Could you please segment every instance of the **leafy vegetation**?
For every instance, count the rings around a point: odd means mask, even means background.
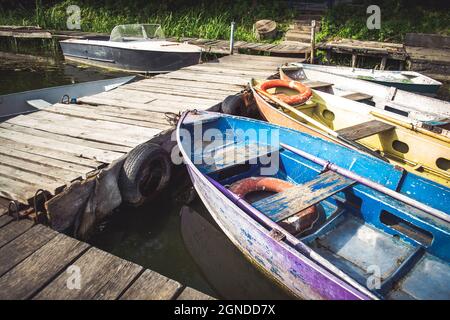
[[[145,1],[141,0],[131,1],[120,0],[116,1],[105,0],[100,2],[77,0],[67,0],[51,5],[43,5],[41,0],[37,0],[35,9],[25,8],[12,10],[4,9],[0,12],[0,25],[38,25],[44,28],[65,30],[67,17],[66,8],[70,5],[78,5],[81,9],[81,29],[85,31],[102,32],[109,33],[115,25],[130,23],[157,23],[161,24],[167,36],[182,37],[194,37],[210,39],[229,39],[231,21],[235,21],[237,25],[235,36],[236,40],[256,41],[253,32],[253,23],[259,19],[270,19],[287,22],[293,18],[292,14],[289,10],[286,3],[274,1],[274,2],[259,1],[256,6],[252,0],[228,1],[194,1],[194,5],[189,6],[189,1],[165,1],[161,4],[154,1]],[[289,25],[281,23],[279,28],[285,31]]]
[[[437,5],[433,7],[429,2],[425,2],[421,5],[417,5],[402,1],[378,1],[381,9],[381,30],[369,30],[366,25],[366,21],[369,16],[366,12],[367,5],[377,1],[367,1],[359,6],[339,5],[328,11],[322,21],[322,26],[321,30],[317,35],[317,40],[320,41],[331,38],[349,38],[361,40],[367,40],[397,42],[403,42],[406,33],[436,33],[450,35],[450,10],[441,8]]]
[[[236,21],[237,25],[235,36],[237,40],[256,41],[253,32],[253,23],[260,19],[271,19],[277,21],[280,31],[286,31],[290,22],[296,18],[297,12],[289,8],[290,1],[246,0],[166,0],[160,1],[138,0],[3,0],[0,4],[0,25],[38,25],[44,28],[66,30],[67,10],[68,5],[78,5],[81,9],[81,27],[83,31],[102,32],[109,33],[115,25],[130,23],[160,23],[168,36],[181,37],[194,37],[212,39],[228,39],[231,21]],[[321,41],[330,38],[349,38],[365,40],[401,42],[407,32],[417,32],[450,34],[450,11],[445,1],[433,0],[424,1],[418,0],[360,0],[351,5],[345,4],[337,5],[327,12],[322,21],[322,29],[317,35],[317,40]],[[366,9],[369,4],[378,4],[381,9],[381,30],[369,30],[366,26],[367,16]]]

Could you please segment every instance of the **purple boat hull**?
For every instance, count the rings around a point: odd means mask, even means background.
[[[332,274],[307,257],[303,255],[282,241],[278,241],[270,235],[270,231],[255,221],[230,199],[218,190],[192,163],[188,163],[187,167],[194,186],[203,202],[218,225],[227,236],[242,253],[268,276],[296,297],[303,299],[325,299],[352,300],[369,299],[367,296]]]

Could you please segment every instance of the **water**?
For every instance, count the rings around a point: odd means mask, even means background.
[[[207,239],[210,235],[205,233],[205,226],[214,233],[215,241],[210,247],[190,242],[187,246],[183,238],[181,220],[179,213],[185,201],[174,199],[189,188],[190,182],[187,176],[176,183],[184,187],[166,192],[154,202],[140,208],[133,208],[122,206],[100,225],[88,242],[94,246],[155,271],[196,289],[216,297],[225,298],[241,297],[246,298],[289,298],[269,281],[244,258],[224,235],[207,222],[194,232],[201,232]],[[102,69],[66,63],[59,54],[55,54],[32,56],[25,54],[27,50],[21,50],[19,55],[0,51],[0,95],[54,86],[118,77],[126,75],[122,72],[106,71]],[[198,249],[199,245],[203,248],[209,247],[209,253],[227,253],[211,260]],[[209,214],[198,199],[193,205],[200,214],[210,220]],[[219,257],[222,264],[222,273],[212,273],[208,271],[217,267],[213,264]],[[243,289],[243,279],[258,284],[255,288],[246,283]],[[187,228],[188,232],[195,229],[196,224],[191,228]],[[238,271],[233,267],[240,266]],[[202,262],[201,267],[196,262]],[[220,288],[224,283],[226,288]],[[191,256],[196,253],[196,257]]]

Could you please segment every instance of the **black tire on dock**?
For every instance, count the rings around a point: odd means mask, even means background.
[[[242,115],[245,110],[245,103],[241,93],[237,95],[231,95],[226,97],[223,101],[221,105],[221,109],[222,113],[228,114],[231,115]]]
[[[121,193],[124,202],[133,206],[139,206],[157,196],[167,185],[170,179],[172,165],[168,153],[161,147],[157,144],[147,142],[139,145],[129,152],[122,168],[119,179],[119,186]]]

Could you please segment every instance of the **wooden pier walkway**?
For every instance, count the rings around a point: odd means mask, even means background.
[[[165,117],[166,112],[178,112],[188,109],[209,109],[218,104],[227,96],[237,93],[245,87],[251,77],[264,78],[276,72],[276,66],[295,59],[234,55],[225,57],[219,60],[189,67],[166,74],[128,84],[114,90],[79,99],[79,104],[56,104],[33,113],[18,116],[0,123],[0,196],[12,200],[16,200],[24,204],[31,204],[37,190],[42,189],[55,196],[74,181],[82,179],[124,155],[137,145],[151,139],[163,131],[171,128]]]
[[[135,300],[152,300],[156,299],[169,300],[175,299],[184,300],[209,300],[214,298],[166,277],[156,272],[120,258],[60,233],[49,228],[26,219],[16,220],[6,214],[6,209],[0,200],[0,300],[11,299],[45,299],[64,300],[68,299]]]

